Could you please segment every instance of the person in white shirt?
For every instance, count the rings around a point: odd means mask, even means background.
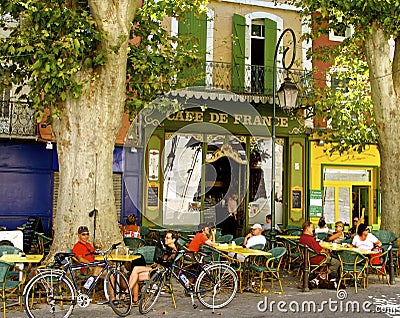
[[[251,232],[247,235],[246,236],[243,242],[243,246],[247,247],[245,248],[250,248],[256,245],[261,244],[262,244],[264,249],[266,242],[266,238],[262,234],[262,227],[260,224],[256,223],[251,228]],[[239,261],[244,262],[246,258],[242,255],[234,253],[229,253],[227,254],[231,257],[236,257]]]
[[[369,230],[366,224],[360,223],[357,230],[357,235],[353,238],[352,245],[358,248],[360,248],[366,250],[371,250],[373,249],[375,245],[380,247],[382,244],[378,239],[378,238],[371,233],[369,233]]]
[[[272,220],[271,214],[267,214],[269,215],[266,215],[266,222],[262,227],[262,231],[271,230],[272,226],[271,224]],[[275,228],[275,230],[280,234],[282,234],[282,231],[278,225],[276,223]]]
[[[322,233],[327,233],[332,234],[332,233],[328,227],[326,225],[325,218],[323,217],[319,218],[318,227],[314,230],[315,234]]]

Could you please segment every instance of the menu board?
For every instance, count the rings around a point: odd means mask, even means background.
[[[148,187],[147,196],[147,206],[152,207],[158,207],[158,192],[159,188],[157,187]]]
[[[302,191],[300,190],[292,190],[292,209],[301,209],[302,207]]]
[[[42,233],[44,232],[43,227],[43,225],[40,218],[38,217],[29,217],[26,223],[26,225],[23,231],[23,249],[25,253],[29,253],[31,248],[31,246],[34,240],[36,235],[35,232]]]

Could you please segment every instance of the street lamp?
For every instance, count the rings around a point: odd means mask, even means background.
[[[283,68],[287,76],[293,64],[295,59],[296,45],[296,39],[294,31],[290,28],[286,28],[281,34],[276,45],[275,50],[273,64],[273,105],[272,128],[272,155],[271,178],[271,234],[271,242],[274,247],[276,241],[275,216],[275,188],[276,182],[275,159],[275,152],[276,130],[275,124],[276,118],[276,95],[278,95],[280,107],[284,110],[289,112],[295,108],[299,91],[295,84],[291,82],[288,75],[277,92],[276,88],[276,75],[277,71],[276,66],[276,60],[280,44],[285,34],[289,32],[293,40],[292,44],[293,44],[292,56],[288,67],[285,60],[286,56],[289,50],[289,47],[284,48],[283,53],[282,62]]]

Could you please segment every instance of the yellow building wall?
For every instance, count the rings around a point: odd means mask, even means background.
[[[352,152],[348,152],[341,155],[337,153],[330,155],[328,151],[331,147],[329,145],[319,146],[317,141],[310,141],[310,190],[322,190],[323,176],[321,175],[322,171],[322,166],[351,167],[380,167],[380,155],[377,146],[373,145],[368,146],[366,150],[362,153]],[[372,183],[373,181],[373,188],[377,182],[377,176],[373,176]],[[318,222],[318,218],[311,218],[311,220],[315,225]],[[374,221],[378,223],[379,219]]]

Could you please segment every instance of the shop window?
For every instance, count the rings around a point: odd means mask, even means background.
[[[202,168],[202,142],[191,136],[180,135],[176,134],[172,138],[165,141],[163,157],[163,170],[164,174],[163,195],[164,208],[163,209],[163,225],[194,225],[200,223],[201,193],[201,189],[200,184]]]
[[[254,138],[251,144],[250,150],[250,173],[249,196],[249,224],[259,223],[264,224],[266,215],[271,213],[271,172],[272,160],[271,151],[272,139]],[[275,188],[275,211],[276,223],[282,224],[283,217],[282,213],[283,193],[283,162],[284,140],[279,138],[276,140],[275,151],[275,175],[276,179]]]

